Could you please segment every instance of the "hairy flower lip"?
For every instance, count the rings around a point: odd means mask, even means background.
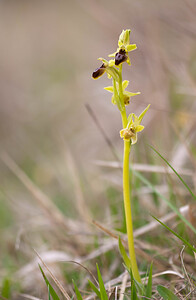
[[[124,62],[127,61],[128,57],[126,54],[126,51],[122,49],[120,49],[119,52],[118,51],[115,55],[115,65],[119,65],[119,64]]]
[[[105,67],[104,63],[92,73],[92,78],[96,79],[103,75],[106,70],[106,65]]]

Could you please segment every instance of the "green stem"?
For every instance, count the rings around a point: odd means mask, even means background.
[[[141,280],[138,269],[136,258],[134,246],[133,228],[132,221],[131,204],[130,197],[130,193],[129,172],[129,156],[131,147],[130,145],[130,141],[124,141],[124,150],[123,171],[123,187],[124,205],[125,211],[126,223],[128,242],[129,252],[131,264],[133,275],[136,280],[141,283]]]
[[[129,171],[129,156],[131,148],[131,144],[130,141],[124,141],[124,150],[123,171],[123,189],[124,207],[125,211],[126,223],[128,242],[129,253],[131,264],[132,272],[134,277],[137,281],[141,283],[141,280],[140,275],[138,269],[135,252],[134,243],[133,231],[132,216],[131,208],[130,193]],[[122,108],[121,113],[123,128],[126,128],[127,124],[127,118],[126,111],[123,99],[122,75],[122,63],[119,68],[119,97],[122,104]]]

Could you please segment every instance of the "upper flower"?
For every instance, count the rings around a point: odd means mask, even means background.
[[[119,35],[118,46],[117,51],[114,53],[109,55],[109,57],[115,57],[115,65],[117,65],[117,66],[122,63],[126,61],[129,65],[131,64],[130,61],[128,54],[128,52],[135,50],[137,48],[136,45],[137,44],[130,44],[130,34],[131,30],[123,30],[120,36]]]
[[[144,126],[140,125],[141,122],[144,116],[148,110],[150,106],[151,105],[148,105],[145,110],[141,113],[139,117],[138,117],[133,113],[129,115],[128,120],[127,127],[121,130],[120,133],[121,138],[128,141],[131,140],[131,144],[135,144],[137,141],[137,132],[139,132],[143,130],[144,128]],[[133,120],[134,117],[134,122]]]

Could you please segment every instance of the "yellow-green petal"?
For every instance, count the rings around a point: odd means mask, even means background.
[[[137,132],[141,132],[144,128],[144,126],[140,125],[136,126],[135,132],[136,131]]]
[[[109,87],[104,87],[104,89],[112,93],[114,92],[113,86],[107,86]]]
[[[130,44],[132,45],[127,45],[126,48],[127,51],[129,52],[134,50],[138,48],[137,47],[136,44]]]

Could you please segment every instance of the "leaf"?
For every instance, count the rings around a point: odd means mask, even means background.
[[[51,285],[48,280],[40,265],[39,266],[40,270],[42,274],[46,284],[47,285],[49,290],[50,290],[50,295],[52,296],[53,300],[60,300],[60,299]]]
[[[77,286],[74,281],[75,280],[72,280],[76,294],[77,299],[79,300],[83,300],[83,299],[79,290]]]
[[[107,292],[106,291],[103,281],[98,265],[99,264],[96,264],[97,268],[98,279],[99,283],[101,298],[101,300],[108,300]]]
[[[187,189],[193,198],[196,200],[196,195],[194,194],[193,193],[189,187],[186,183],[178,173],[170,164],[156,149],[151,146],[150,146],[153,151],[161,158],[164,160],[166,164],[170,167],[180,180]]]
[[[156,220],[163,226],[168,230],[179,239],[193,251],[196,253],[196,249],[188,242],[177,233],[175,232],[165,224],[159,220],[159,219],[154,216],[151,216]]]
[[[179,298],[171,291],[165,287],[161,285],[158,285],[157,288],[157,290],[160,296],[163,297],[164,300],[179,300]]]
[[[120,253],[122,257],[126,267],[127,267],[128,270],[132,269],[131,268],[131,261],[127,254],[125,249],[121,241],[120,236],[119,237],[118,242]]]
[[[89,280],[88,279],[89,284],[94,292],[95,292],[97,296],[101,299],[101,295],[99,290],[98,289],[93,283],[94,282],[92,282]]]
[[[148,281],[146,289],[146,293],[145,296],[149,298],[151,298],[152,294],[152,268],[153,264],[151,263],[149,272],[148,277]]]

